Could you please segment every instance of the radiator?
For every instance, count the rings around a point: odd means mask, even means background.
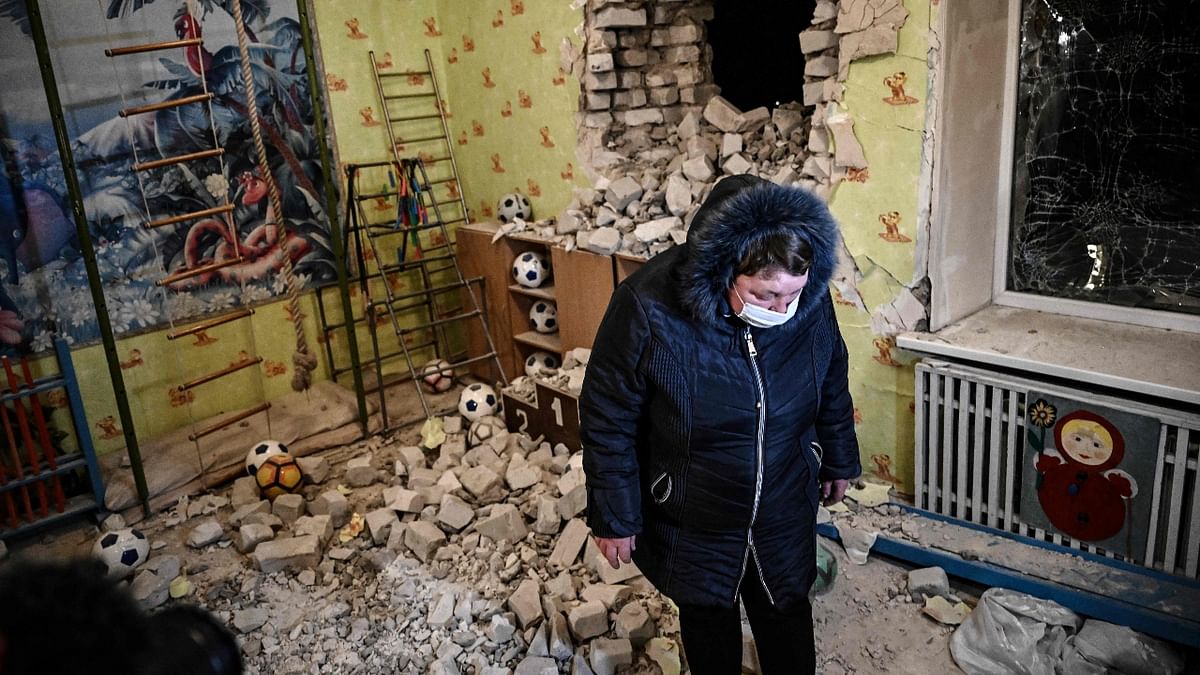
[[[1200,453],[1200,416],[1166,408],[1083,391],[934,359],[925,359],[916,365],[915,506],[946,516],[1196,579],[1200,562],[1200,486],[1197,467]],[[1144,552],[1130,558],[1023,522],[1020,513],[1021,489],[1032,482],[1021,477],[1025,434],[1025,396],[1030,389],[1159,419],[1160,427],[1151,505],[1151,527]]]

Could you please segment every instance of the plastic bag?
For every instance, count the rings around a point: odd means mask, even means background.
[[[1176,649],[1169,644],[1126,627],[1088,618],[1077,635],[1068,641],[1063,658],[1062,675],[1081,675],[1125,673],[1131,675],[1153,674],[1176,675],[1184,670],[1184,660]]]
[[[1057,603],[1007,589],[993,588],[985,592],[969,618],[956,630],[951,639],[951,653],[958,666],[969,675],[994,675],[1009,674],[1032,675],[1055,675],[1068,639],[1076,633],[1081,621],[1078,615]]]

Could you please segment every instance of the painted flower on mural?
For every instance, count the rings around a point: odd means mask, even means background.
[[[252,284],[248,284],[241,290],[241,303],[245,305],[254,304],[268,300],[274,295],[272,291],[262,286]]]
[[[118,333],[125,332],[132,328],[153,326],[157,322],[159,314],[157,307],[144,297],[133,297],[116,300],[113,304],[113,310],[110,314],[114,330]]]
[[[220,202],[225,200],[228,194],[230,185],[228,180],[223,174],[211,174],[205,178],[204,183],[206,189],[213,198]]]
[[[280,274],[275,277],[272,288],[275,293],[280,294],[287,292],[287,281],[284,275]],[[302,274],[296,274],[295,277],[301,290],[309,286],[311,279],[310,275]]]
[[[1043,399],[1038,399],[1029,409],[1029,420],[1031,424],[1043,429],[1048,429],[1055,423],[1057,411],[1055,407]]]
[[[208,309],[215,311],[224,310],[234,306],[237,299],[233,291],[225,291],[223,290],[210,296],[208,303]]]

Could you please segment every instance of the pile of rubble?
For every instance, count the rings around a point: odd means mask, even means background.
[[[530,232],[571,249],[579,248],[603,255],[619,253],[646,259],[684,241],[692,218],[719,178],[747,173],[760,176],[781,185],[801,185],[815,190],[817,182],[801,175],[810,168],[806,163],[808,118],[798,104],[784,105],[770,112],[764,107],[743,113],[720,96],[714,96],[701,111],[688,111],[677,125],[671,125],[667,143],[639,156],[653,157],[653,163],[627,162],[612,167],[588,188],[576,188],[570,205],[556,217],[531,224],[520,221],[501,227],[501,233]]]
[[[535,380],[543,382],[553,388],[578,398],[581,392],[591,351],[587,348],[575,348],[565,353],[562,365],[557,369],[543,368],[532,371],[527,371],[527,375],[514,378],[504,392],[530,403],[535,403],[536,397]]]
[[[203,563],[181,569],[180,556],[166,551],[152,556],[132,582],[134,592],[147,608],[167,602],[170,581],[191,577],[203,604],[239,632],[249,672],[297,673],[330,671],[422,673],[591,673],[612,675],[619,666],[633,666],[633,672],[680,673],[677,616],[631,564],[612,569],[597,550],[582,516],[587,505],[581,454],[506,430],[499,419],[485,416],[466,427],[461,416],[441,418],[446,437],[437,449],[390,444],[375,437],[350,448],[349,459],[334,470],[328,457],[301,458],[308,484],[301,494],[286,494],[265,502],[250,477],[237,479],[227,494],[183,500],[150,537],[159,548],[168,531],[179,533],[193,549],[203,550]],[[210,563],[216,567],[222,551],[233,557],[220,574],[203,574]]]

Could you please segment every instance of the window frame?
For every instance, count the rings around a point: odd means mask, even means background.
[[[1007,0],[1008,21],[1004,88],[999,156],[1000,168],[997,189],[995,236],[992,283],[992,304],[1035,310],[1056,314],[1120,322],[1147,327],[1200,333],[1200,316],[1177,312],[1131,307],[1009,290],[1007,283],[1009,261],[1012,206],[1013,168],[1015,153],[1021,19],[1023,0]]]

